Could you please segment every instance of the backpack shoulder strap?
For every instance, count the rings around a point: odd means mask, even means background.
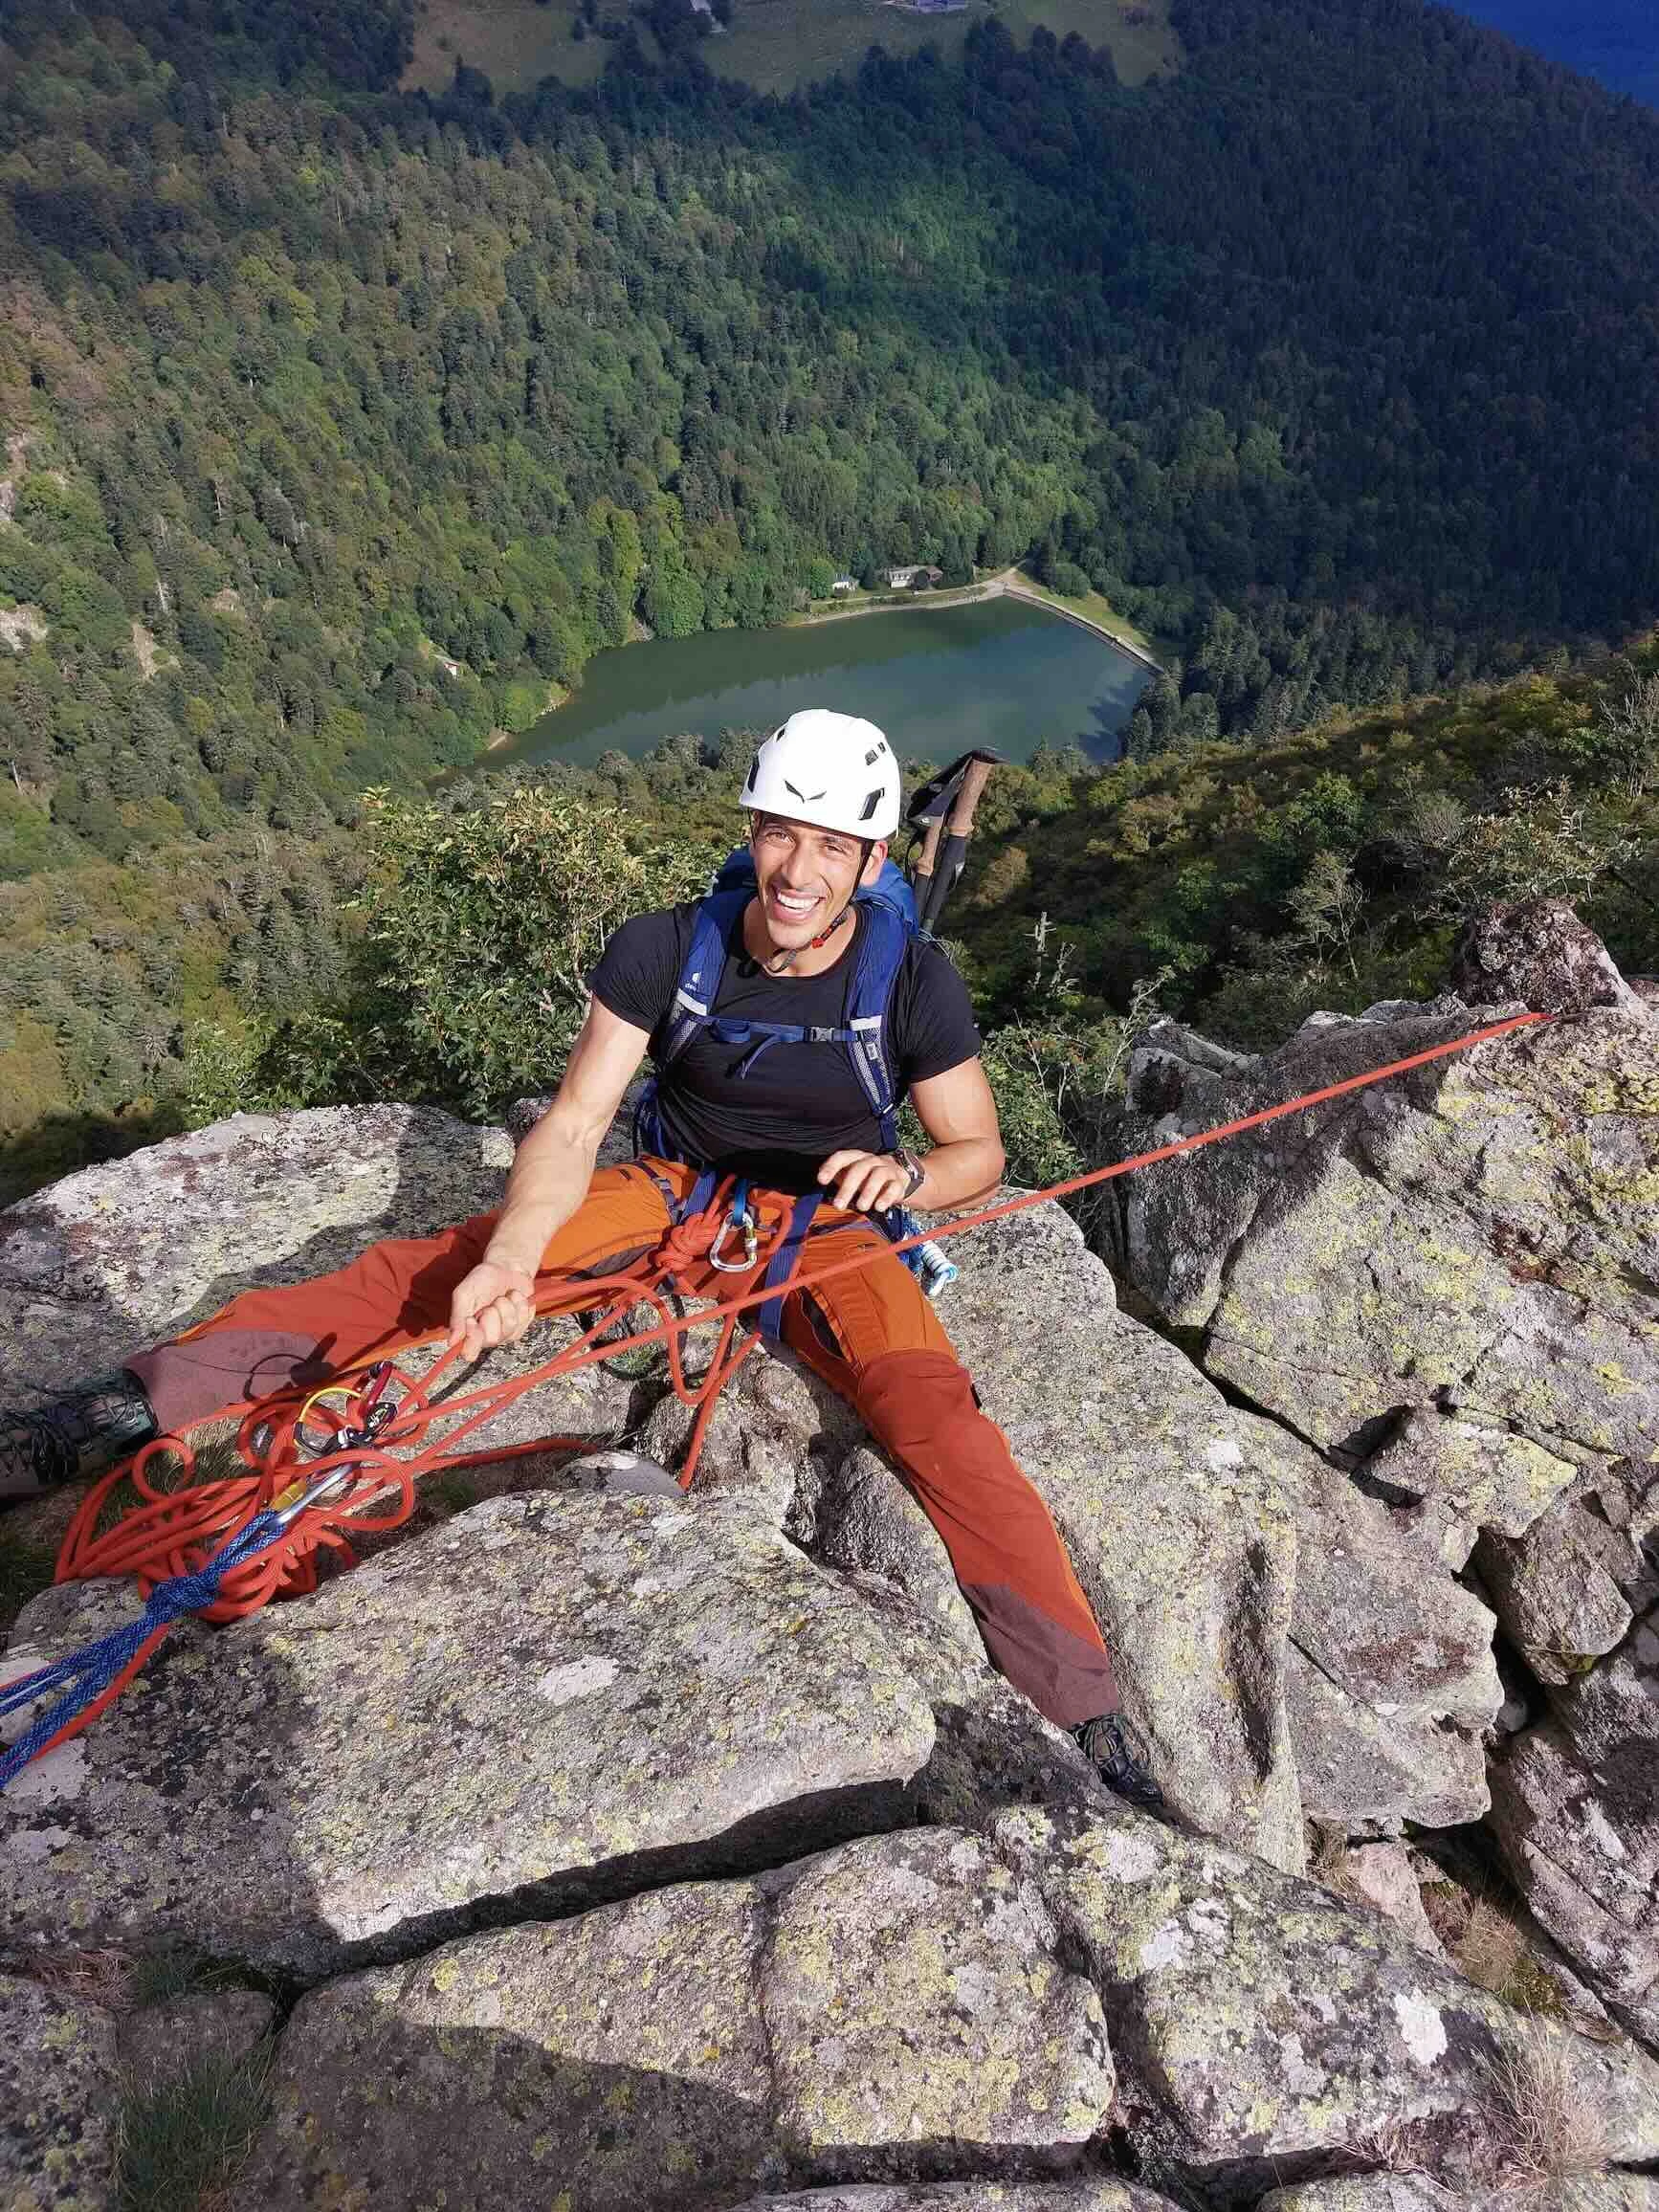
[[[683,1052],[698,1029],[711,1018],[726,956],[727,943],[753,893],[746,888],[709,893],[698,904],[687,955],[680,973],[660,1049],[653,1056],[660,1073]]]
[[[863,900],[864,927],[847,1004],[847,1025],[851,1034],[849,1049],[855,1072],[880,1124],[883,1148],[890,1149],[897,1142],[897,1101],[885,1047],[886,1015],[894,985],[913,934],[902,915],[882,899]]]

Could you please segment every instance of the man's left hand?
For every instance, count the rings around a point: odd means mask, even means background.
[[[829,1189],[832,1204],[848,1211],[876,1212],[902,1202],[911,1180],[909,1171],[890,1155],[845,1148],[830,1155],[819,1168],[817,1181]]]

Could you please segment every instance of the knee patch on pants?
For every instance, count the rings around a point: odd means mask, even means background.
[[[855,1409],[874,1433],[897,1455],[903,1457],[907,1449],[936,1446],[956,1421],[978,1418],[979,1405],[971,1379],[961,1363],[942,1352],[902,1350],[876,1358],[859,1375],[854,1402]]]

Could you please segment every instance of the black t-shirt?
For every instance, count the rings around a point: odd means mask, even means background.
[[[662,1078],[658,1096],[665,1137],[680,1156],[726,1171],[744,1172],[766,1186],[797,1191],[814,1187],[818,1165],[838,1148],[880,1149],[880,1129],[843,1044],[780,1041],[764,1050],[741,1076],[736,1072],[750,1047],[723,1043],[703,1028]],[[937,945],[912,939],[894,982],[882,1035],[896,1094],[976,1057],[981,1043],[966,987],[947,957]],[[589,980],[594,996],[611,1012],[660,1043],[692,940],[697,906],[689,903],[631,918],[613,934]],[[856,907],[845,949],[832,967],[814,977],[770,976],[743,951],[741,915],[728,940],[727,956],[711,1011],[729,1020],[842,1028],[865,913]]]

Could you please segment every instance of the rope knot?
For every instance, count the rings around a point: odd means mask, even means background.
[[[658,1248],[657,1258],[665,1272],[676,1275],[697,1261],[706,1257],[721,1232],[722,1217],[719,1210],[711,1208],[677,1224],[669,1229]]]
[[[210,1565],[199,1572],[170,1578],[155,1586],[147,1602],[147,1613],[153,1623],[170,1623],[187,1615],[204,1610],[216,1601],[223,1569]]]

